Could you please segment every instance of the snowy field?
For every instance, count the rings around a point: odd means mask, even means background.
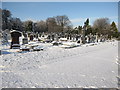
[[[59,46],[53,46],[50,44],[46,44],[40,43],[41,47],[45,48],[44,49],[43,51],[25,52],[21,52],[23,53],[18,52],[18,49],[7,49],[10,47],[4,46],[3,45],[4,49],[2,53],[3,53],[0,57],[0,63],[2,63],[2,65],[0,66],[2,74],[2,87],[16,88],[20,87],[25,88],[117,88],[118,86],[117,78],[118,76],[118,43],[119,42],[115,41],[113,42],[109,42],[99,43],[95,45],[89,44],[82,45],[78,47],[68,49],[62,48]]]

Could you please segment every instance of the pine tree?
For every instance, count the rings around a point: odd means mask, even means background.
[[[118,36],[118,30],[116,25],[114,21],[113,21],[111,25],[110,24],[111,28],[110,30],[111,34],[110,32],[111,36],[112,36],[117,38]]]
[[[84,26],[86,28],[85,33],[85,35],[87,35],[91,33],[92,33],[92,28],[89,24],[89,18],[85,21]]]
[[[89,24],[89,18],[87,18],[86,22],[83,24],[86,26],[90,25]]]

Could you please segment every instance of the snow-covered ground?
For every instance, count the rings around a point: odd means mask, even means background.
[[[14,87],[31,88],[67,88],[116,88],[118,84],[117,80],[118,72],[118,43],[119,42],[115,41],[113,42],[109,42],[99,43],[95,45],[91,44],[88,44],[82,45],[78,47],[68,49],[62,48],[60,47],[62,46],[52,46],[52,45],[48,43],[49,44],[40,43],[39,45],[45,49],[43,51],[25,52],[19,53],[18,51],[20,50],[16,49],[7,49],[10,47],[4,46],[3,53],[0,57],[0,63],[2,63],[2,65],[0,66],[2,74],[2,87],[9,87],[16,88]]]

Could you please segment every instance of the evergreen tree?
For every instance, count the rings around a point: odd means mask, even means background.
[[[29,20],[27,21],[26,21],[23,23],[25,31],[26,32],[33,32],[33,21]]]
[[[111,36],[112,36],[117,38],[118,36],[118,30],[116,25],[114,21],[113,21],[111,25],[110,24],[111,27],[110,32]]]
[[[90,25],[89,24],[89,17],[84,24],[86,26]]]
[[[11,25],[10,21],[11,17],[11,12],[9,10],[3,9],[2,12],[2,30],[9,29],[11,29]]]
[[[84,26],[86,28],[85,31],[85,36],[91,33],[92,33],[92,28],[89,24],[89,18],[85,21]]]
[[[85,31],[85,35],[89,35],[88,34],[92,33],[92,28],[89,24],[87,27],[86,33]]]

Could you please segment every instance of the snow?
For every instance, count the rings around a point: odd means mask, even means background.
[[[17,88],[17,87],[28,88],[117,88],[118,66],[118,41],[113,41],[115,42],[104,42],[93,44],[86,44],[78,46],[78,47],[66,49],[61,47],[60,45],[58,46],[53,46],[52,44],[48,43],[35,43],[31,42],[32,45],[39,45],[39,46],[44,48],[44,50],[42,51],[27,52],[23,52],[19,53],[19,49],[11,49],[10,50],[8,46],[1,47],[3,48],[3,53],[0,57],[2,65],[0,66],[2,74],[2,87]]]

